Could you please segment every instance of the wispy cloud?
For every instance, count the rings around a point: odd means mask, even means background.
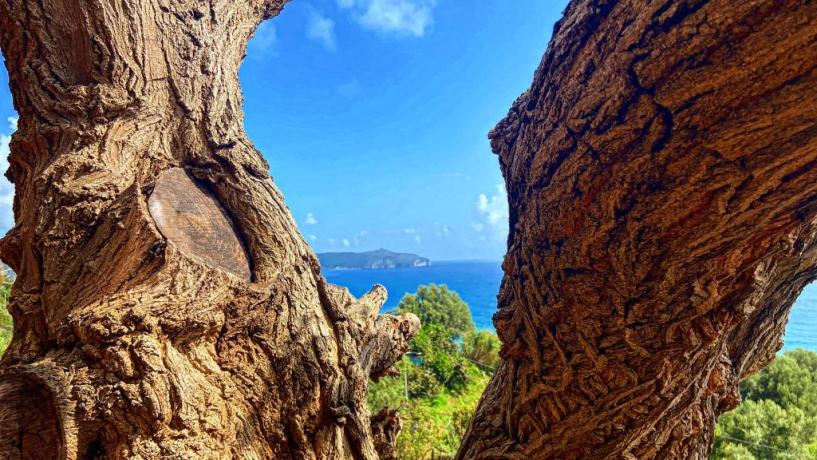
[[[423,36],[433,21],[432,11],[436,5],[436,0],[338,0],[338,4],[341,8],[350,10],[357,21],[366,28],[382,32],[404,34],[419,37]]]
[[[335,24],[333,20],[325,16],[314,10],[310,15],[307,30],[307,36],[323,45],[327,50],[334,51],[338,48],[337,47],[334,29]]]
[[[276,47],[278,41],[277,30],[272,21],[265,21],[259,25],[255,34],[248,45],[247,54],[251,59],[263,59],[277,54]]]
[[[365,240],[369,233],[367,230],[361,230],[354,235],[353,239],[353,243],[355,246],[359,246],[363,240]]]
[[[436,235],[439,238],[445,238],[450,236],[452,232],[451,228],[447,225],[443,225],[437,228]]]
[[[343,247],[345,248],[349,248],[351,245],[350,241],[348,239],[344,238],[340,240]]]
[[[482,234],[483,241],[489,237],[501,239],[507,238],[509,214],[507,196],[505,189],[503,185],[497,185],[495,188],[495,194],[488,196],[484,194],[479,195],[475,206],[477,219],[472,224],[472,228],[478,233]]]
[[[12,208],[14,195],[14,186],[6,179],[4,175],[0,175],[0,233],[3,233],[13,226],[14,220]],[[18,117],[7,117],[8,127],[8,134],[0,133],[0,174],[4,174],[9,167],[8,155],[10,151],[9,146],[11,140],[11,136],[17,128]]]
[[[304,220],[304,224],[307,225],[314,225],[318,224],[318,220],[315,218],[314,214],[310,212],[311,213],[307,213],[306,217]]]

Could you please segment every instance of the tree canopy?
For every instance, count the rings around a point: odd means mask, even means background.
[[[406,294],[401,301],[396,310],[398,314],[412,313],[419,317],[422,325],[431,324],[439,325],[447,329],[456,337],[463,337],[466,333],[475,331],[475,326],[472,319],[468,305],[460,298],[459,294],[451,290],[445,285],[428,284],[420,286],[415,294]]]
[[[716,460],[752,460],[757,459],[786,460],[817,459],[817,414],[815,410],[817,401],[817,353],[799,349],[778,356],[768,368],[741,384],[741,393],[744,401],[737,409],[722,416],[717,424],[715,445],[712,458]]]

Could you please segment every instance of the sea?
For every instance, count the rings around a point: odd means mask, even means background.
[[[456,261],[454,262],[433,262],[429,267],[359,270],[328,270],[323,273],[329,282],[348,288],[352,294],[358,297],[369,291],[374,284],[381,284],[386,287],[389,296],[383,310],[389,311],[395,308],[405,294],[414,293],[419,285],[432,283],[445,285],[457,292],[470,308],[473,320],[479,329],[493,330],[492,316],[496,309],[496,299],[503,273],[500,262],[492,261]],[[782,351],[799,348],[817,351],[817,281],[805,288],[797,300],[791,313],[784,338],[784,347]]]

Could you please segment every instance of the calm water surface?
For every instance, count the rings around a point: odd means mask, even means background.
[[[367,270],[326,270],[325,275],[330,282],[346,287],[357,297],[361,296],[375,284],[383,284],[390,294],[385,309],[390,310],[396,307],[403,295],[415,292],[419,285],[432,283],[443,284],[456,291],[471,308],[472,316],[479,329],[494,329],[491,318],[496,308],[496,297],[502,277],[502,271],[499,262],[434,262],[432,266],[418,268]],[[817,351],[817,282],[807,287],[798,299],[791,314],[784,339],[784,349],[805,348]]]

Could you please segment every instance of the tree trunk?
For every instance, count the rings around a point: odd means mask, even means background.
[[[387,457],[400,423],[388,411],[371,421],[366,405],[367,379],[389,373],[420,325],[415,316],[377,316],[386,294],[379,285],[360,300],[323,280],[317,259],[300,234],[263,160],[244,133],[238,71],[248,40],[259,23],[281,11],[284,0],[125,0],[114,2],[92,0],[0,1],[0,38],[20,123],[12,140],[9,176],[16,186],[14,208],[16,225],[2,241],[2,259],[17,272],[10,306],[15,322],[14,338],[0,365],[0,458],[359,458]]]
[[[386,294],[379,286],[359,300],[327,283],[243,129],[237,69],[256,24],[281,10],[283,0],[209,1],[126,0],[121,2],[11,0],[0,3],[0,38],[20,119],[12,144],[10,177],[16,185],[15,227],[2,242],[2,259],[19,273],[11,295],[16,335],[0,366],[0,454],[5,458],[366,458],[387,457],[399,424],[387,410],[370,422],[365,402],[367,379],[387,373],[419,326],[416,318],[375,315]],[[792,302],[814,275],[817,258],[817,84],[817,4],[806,1],[583,1],[570,4],[532,85],[491,136],[508,184],[511,213],[510,243],[496,324],[504,343],[503,359],[466,437],[459,458],[704,458],[710,448],[715,417],[738,403],[737,383],[773,358]]]
[[[817,275],[817,1],[662,0],[573,0],[558,25],[530,90],[521,96],[490,136],[506,181],[510,205],[510,237],[495,324],[503,342],[502,361],[481,402],[457,457],[464,459],[707,458],[717,416],[739,404],[738,382],[767,365],[779,348],[788,313],[800,290]]]

